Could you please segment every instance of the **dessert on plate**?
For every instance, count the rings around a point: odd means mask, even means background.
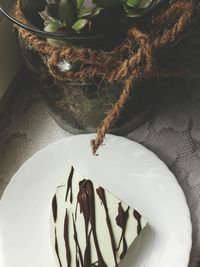
[[[127,251],[147,224],[146,220],[135,210],[124,203],[105,189],[95,184],[78,173],[72,166],[68,179],[58,187],[52,201],[51,228],[53,246],[58,266],[63,267],[116,267],[126,255]]]

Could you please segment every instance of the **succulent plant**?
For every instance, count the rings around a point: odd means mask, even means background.
[[[86,35],[97,33],[102,33],[110,29],[119,27],[127,22],[128,18],[132,18],[140,16],[148,9],[157,4],[161,0],[46,0],[47,4],[45,10],[39,14],[44,19],[44,30],[48,32],[65,32],[67,36]]]

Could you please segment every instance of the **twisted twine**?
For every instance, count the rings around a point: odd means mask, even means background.
[[[45,62],[48,67],[49,71],[55,79],[60,81],[73,80],[85,81],[94,77],[100,77],[109,82],[118,81],[123,81],[124,85],[120,96],[118,100],[102,122],[98,130],[96,139],[91,141],[92,150],[94,155],[99,147],[103,142],[105,136],[115,121],[119,118],[121,111],[126,103],[132,89],[134,89],[134,83],[145,78],[155,77],[162,78],[179,74],[179,70],[167,70],[159,69],[156,63],[155,57],[157,52],[166,47],[176,42],[180,39],[192,20],[194,8],[192,1],[182,0],[178,0],[168,6],[156,15],[149,21],[148,30],[143,30],[141,26],[133,27],[128,30],[127,35],[127,39],[117,46],[112,51],[106,52],[101,50],[97,50],[89,48],[79,48],[69,47],[59,48],[52,45],[37,36],[22,28],[17,27],[20,34],[30,47],[34,49],[39,53],[48,57],[47,63]],[[79,71],[61,72],[57,64],[63,60],[82,63]],[[23,17],[20,6],[20,0],[17,0],[16,13],[16,17],[23,23],[27,24],[27,20]],[[137,46],[137,52],[132,51],[132,46]],[[166,22],[170,23],[166,28]]]

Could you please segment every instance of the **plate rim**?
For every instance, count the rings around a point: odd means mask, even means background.
[[[53,147],[55,147],[62,143],[70,143],[72,139],[81,138],[85,138],[86,136],[91,139],[94,137],[94,134],[84,134],[80,135],[76,135],[68,137],[63,138],[55,142],[54,142],[43,148],[38,151],[29,158],[18,168],[16,172],[11,179],[5,189],[1,199],[0,200],[0,209],[2,204],[6,200],[10,185],[12,184],[15,178],[20,172],[23,172],[23,169],[34,161],[34,158],[37,158],[41,153],[45,153],[46,152]],[[183,204],[187,207],[188,213],[188,222],[190,222],[188,226],[191,233],[190,245],[189,242],[187,246],[191,248],[192,244],[192,229],[190,212],[187,203],[185,195],[181,187],[176,179],[174,175],[164,162],[154,153],[153,152],[142,145],[136,142],[125,137],[110,135],[110,134],[106,136],[106,138],[105,143],[108,138],[115,139],[126,139],[126,141],[133,142],[143,149],[145,152],[145,150],[149,152],[160,161],[167,170],[170,175],[170,178],[176,187],[176,188],[182,196],[182,199],[186,202]],[[189,254],[188,256],[188,263],[189,261]],[[100,150],[101,152],[101,148],[100,146]]]

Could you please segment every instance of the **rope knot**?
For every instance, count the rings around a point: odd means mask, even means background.
[[[181,74],[178,70],[171,70],[159,69],[154,58],[157,52],[169,45],[178,41],[184,33],[192,21],[194,7],[193,3],[197,0],[192,1],[182,0],[175,0],[172,5],[170,2],[165,9],[161,10],[148,21],[148,26],[146,32],[137,27],[130,28],[127,33],[127,39],[117,46],[110,52],[88,48],[77,48],[71,47],[59,48],[55,47],[44,40],[21,28],[17,27],[20,34],[29,46],[37,51],[44,58],[48,58],[45,62],[50,72],[55,79],[59,81],[73,80],[84,81],[91,80],[95,77],[100,77],[108,82],[121,81],[124,83],[123,89],[117,102],[109,112],[99,128],[96,139],[92,140],[91,143],[93,154],[95,155],[98,148],[103,142],[105,136],[113,124],[119,118],[120,113],[129,97],[130,93],[134,88],[134,83],[145,78],[157,77],[157,78],[170,76]],[[80,66],[79,70],[62,72],[58,67],[59,61],[64,60],[72,62],[79,62]],[[20,0],[17,1],[15,14],[19,21],[25,24],[28,23],[22,13],[20,6]]]

